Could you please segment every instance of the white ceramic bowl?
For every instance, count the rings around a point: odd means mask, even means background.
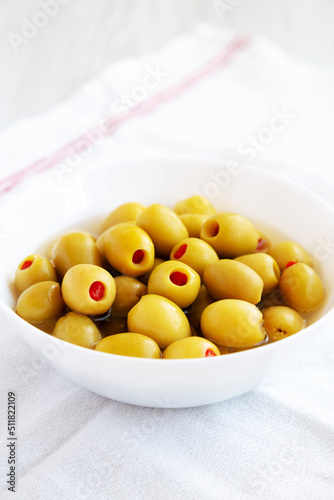
[[[334,211],[329,205],[310,192],[290,182],[260,169],[240,167],[213,161],[163,160],[109,165],[97,170],[91,169],[60,182],[46,177],[38,178],[29,188],[7,199],[0,212],[0,228],[8,231],[7,237],[2,239],[0,258],[0,315],[37,351],[57,370],[81,386],[109,398],[132,404],[156,407],[186,407],[203,405],[228,399],[250,391],[273,376],[302,352],[333,320],[334,290],[334,254],[328,242],[333,241]],[[322,278],[326,291],[326,303],[313,317],[314,323],[295,335],[278,342],[247,351],[206,359],[172,360],[153,360],[119,356],[93,351],[60,341],[28,324],[14,313],[15,302],[11,284],[17,264],[28,254],[42,248],[42,244],[68,228],[82,228],[94,232],[105,215],[119,204],[133,200],[148,204],[158,202],[173,207],[176,201],[197,193],[207,196],[219,211],[238,212],[250,218],[259,230],[264,232],[276,242],[284,237],[300,242],[318,261],[317,268]]]

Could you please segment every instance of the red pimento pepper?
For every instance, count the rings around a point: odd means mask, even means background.
[[[132,257],[132,261],[134,264],[138,264],[143,260],[144,256],[144,251],[140,249],[139,249],[135,251]]]
[[[175,252],[174,257],[174,259],[180,259],[185,253],[187,249],[187,244],[182,244],[179,249]]]
[[[24,270],[30,267],[31,266],[33,261],[28,260],[24,262],[21,268],[21,270]]]
[[[208,348],[205,353],[205,357],[209,357],[216,356],[216,353],[210,348]]]
[[[96,281],[94,282],[93,282],[89,289],[89,294],[91,298],[95,301],[99,301],[103,298],[105,291],[105,286],[100,281]]]
[[[171,273],[170,278],[171,282],[176,285],[179,286],[184,286],[187,282],[188,280],[187,275],[181,272],[177,271]]]

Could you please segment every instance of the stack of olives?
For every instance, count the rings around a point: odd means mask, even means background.
[[[23,319],[58,338],[77,345],[113,354],[150,358],[187,358],[210,357],[252,348],[287,337],[303,329],[306,324],[306,314],[318,309],[324,301],[324,290],[319,276],[313,267],[312,259],[300,245],[291,241],[282,241],[272,247],[268,238],[257,231],[252,222],[242,215],[228,212],[218,213],[207,199],[201,196],[193,196],[177,203],[173,210],[157,202],[147,207],[135,202],[125,203],[111,212],[102,224],[102,232],[97,239],[83,231],[70,232],[59,236],[52,246],[50,258],[35,254],[29,255],[18,266],[15,276],[15,285],[18,295],[16,311]]]

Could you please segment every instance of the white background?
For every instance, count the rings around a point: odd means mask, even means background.
[[[178,83],[221,51],[229,37],[224,27],[262,35],[267,39],[255,37],[249,48],[235,57],[233,63],[209,74],[175,99],[121,126],[61,181],[70,182],[87,163],[94,166],[129,155],[137,157],[195,154],[233,159],[236,146],[249,135],[259,137],[276,110],[288,109],[297,117],[257,155],[253,162],[307,186],[333,202],[333,180],[334,82],[334,0],[222,0],[221,4],[231,7],[221,21],[210,0],[68,0],[48,22],[15,51],[9,39],[21,35],[25,25],[38,17],[42,0],[0,0],[0,159],[0,179],[48,155],[99,122],[107,106],[125,89],[133,89],[147,64],[159,62]],[[333,331],[322,332],[315,345],[271,382],[243,396],[207,407],[160,411],[117,403],[84,390],[51,368],[14,332],[8,331],[0,317],[0,378],[3,391],[14,388],[18,395],[19,470],[17,499],[184,500],[333,500],[334,400]],[[198,21],[210,21],[219,29],[196,29],[156,54],[118,64],[112,62],[158,49]],[[5,496],[4,474],[6,451],[3,445],[0,449],[0,498],[14,498],[10,492]],[[80,89],[84,82],[98,75],[108,65],[103,77]],[[5,442],[6,422],[1,418],[0,442]],[[309,231],[310,223],[296,208],[302,225]],[[38,177],[31,176],[18,190],[28,188]],[[60,181],[51,168],[46,174],[55,184]],[[67,98],[66,103],[48,111],[52,105]],[[310,62],[299,64],[289,53]],[[265,39],[272,40],[288,52],[282,51]],[[24,224],[23,214],[17,213],[19,222]],[[158,91],[172,83],[166,80]]]
[[[43,24],[43,18],[38,18],[38,12],[43,11],[41,5],[51,5],[57,0],[0,0],[0,128],[19,118],[29,116],[46,110],[54,103],[65,98],[83,82],[97,74],[107,64],[117,59],[140,54],[159,48],[177,34],[187,29],[197,21],[209,21],[219,26],[225,26],[245,32],[261,34],[272,39],[293,54],[317,63],[334,65],[334,2],[330,0],[92,0],[59,0],[59,10],[53,17],[49,15],[45,26],[39,28],[26,43],[19,43],[15,50],[13,44],[13,34],[20,36],[29,21]],[[219,16],[214,3],[221,5],[225,13]]]

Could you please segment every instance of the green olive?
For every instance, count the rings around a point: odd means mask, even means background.
[[[197,358],[219,356],[220,354],[218,347],[210,341],[201,337],[193,336],[187,338],[176,341],[169,345],[164,351],[162,357],[165,359],[176,359]]]
[[[179,215],[192,213],[195,214],[202,214],[210,216],[216,214],[216,210],[209,201],[208,199],[201,195],[196,195],[180,201],[175,205],[174,209],[175,213]]]
[[[305,322],[303,318],[298,312],[291,308],[283,306],[274,306],[263,310],[263,325],[269,338],[269,340],[273,342],[294,334],[303,329]]]
[[[88,233],[76,231],[78,232],[70,232],[59,237],[53,245],[51,250],[52,260],[59,275],[62,278],[68,270],[75,265],[80,264],[91,264],[101,266],[102,264],[102,259],[94,238]]]
[[[17,302],[16,309],[17,314],[28,322],[37,324],[40,323],[50,322],[59,318],[62,314],[65,308],[65,304],[62,297],[59,283],[52,281],[43,281],[34,284],[22,292]]]
[[[234,258],[243,255],[255,252],[258,244],[258,234],[254,226],[248,219],[241,215],[232,213],[220,213],[208,219],[203,225],[200,233],[200,237],[214,248],[220,258]]]
[[[201,214],[185,213],[187,214],[183,214],[179,215],[180,220],[182,221],[186,228],[190,237],[200,238],[200,232],[202,227],[204,223],[209,217],[209,215]]]
[[[152,358],[157,359],[161,358],[161,352],[157,343],[151,338],[145,335],[137,333],[119,333],[102,339],[96,346],[95,350],[113,354],[133,357],[148,358]]]
[[[16,271],[15,276],[15,288],[19,294],[29,287],[33,284],[43,281],[57,281],[57,275],[55,270],[53,266],[50,261],[46,258],[37,254],[31,254],[24,259],[19,265]]]
[[[128,202],[119,206],[110,213],[104,221],[102,225],[102,232],[103,232],[110,227],[116,224],[126,222],[132,221],[136,221],[138,214],[146,208],[145,206],[140,203],[136,202]]]
[[[316,310],[322,305],[324,298],[324,292],[322,283],[320,278],[316,271],[311,267],[304,263],[297,263],[288,267],[282,272],[279,284],[279,288],[283,295],[284,300],[286,304],[299,312],[310,312]]]
[[[264,286],[263,289],[263,295],[268,293],[277,287],[279,280],[280,274],[280,270],[275,260],[268,254],[259,252],[259,253],[250,254],[238,257],[235,260],[249,266],[251,268],[262,278]]]
[[[137,277],[147,272],[153,267],[155,250],[151,238],[146,232],[135,224],[127,223],[119,223],[106,230],[99,238],[97,242],[98,247],[106,258],[111,266],[119,272],[132,277]]]
[[[191,325],[198,329],[200,328],[200,320],[202,313],[206,307],[210,304],[214,302],[214,300],[209,294],[205,286],[206,285],[201,285],[198,296],[194,302],[188,310],[187,315],[189,321]]]
[[[209,294],[217,300],[226,299],[237,299],[246,301],[255,304],[260,302],[263,289],[263,280],[255,271],[248,266],[235,260],[226,259],[222,259],[211,264],[207,267],[204,273],[203,280]]]
[[[69,309],[87,315],[98,315],[106,313],[110,308],[114,301],[116,293],[116,288],[114,278],[104,269],[95,265],[85,264],[80,264],[70,268],[64,276],[61,289],[64,300]]]
[[[158,255],[164,257],[168,257],[171,251],[176,244],[189,236],[186,227],[176,213],[164,205],[158,204],[152,204],[138,215],[136,224],[149,234],[153,242]]]
[[[68,314],[58,320],[52,335],[57,338],[73,344],[92,349],[94,349],[97,343],[101,340],[102,336],[99,330],[92,320],[87,316],[74,312],[69,312]]]
[[[206,242],[198,238],[187,238],[175,245],[170,255],[170,259],[185,263],[197,272],[202,279],[205,268],[211,263],[219,260],[215,250]]]
[[[209,305],[203,312],[201,320],[201,329],[204,336],[216,344],[226,347],[241,348],[246,348],[251,347],[260,343],[265,339],[265,330],[261,327],[262,321],[262,314],[256,306],[242,300],[227,299],[221,300]]]
[[[270,249],[269,249],[268,253],[274,258],[282,272],[285,269],[288,263],[295,262],[301,262],[313,267],[313,263],[311,257],[303,247],[297,243],[290,241],[281,241]]]
[[[182,262],[166,261],[156,267],[149,278],[148,287],[148,294],[154,294],[161,295],[171,300],[181,308],[184,309],[194,302],[198,295],[201,283],[199,275],[190,267]]]
[[[191,336],[191,329],[187,318],[184,312],[177,305],[167,298],[155,294],[143,295],[140,300],[130,311],[128,315],[128,328],[130,332],[142,333],[156,341],[160,348],[165,348],[174,341]]]
[[[128,313],[133,306],[137,304],[141,297],[147,293],[147,287],[143,283],[136,279],[128,276],[119,276],[114,278],[115,283],[116,287],[116,296],[114,301],[111,307],[111,315],[121,317],[126,317]]]

